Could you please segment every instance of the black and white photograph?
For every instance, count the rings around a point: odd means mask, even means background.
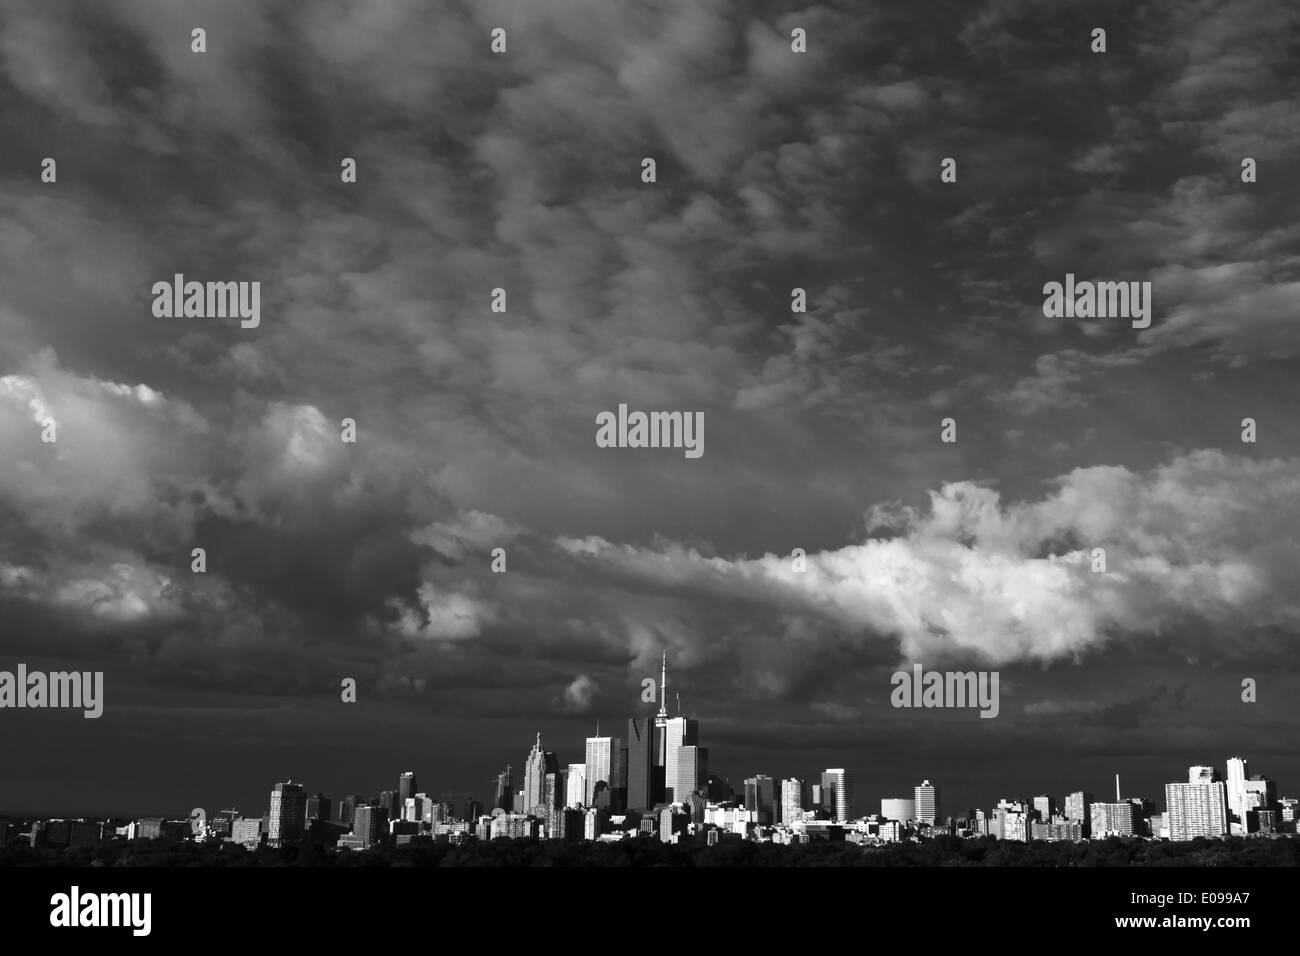
[[[0,912],[15,931],[76,940],[189,940],[200,925],[274,942],[342,941],[349,911],[474,918],[470,899],[533,900],[547,920],[606,895],[619,921],[665,887],[702,920],[876,922],[924,901],[990,912],[1023,900],[1029,925],[1180,946],[1195,933],[1219,946],[1286,923],[1300,843],[1300,3],[1274,0],[0,0]],[[239,903],[275,896],[300,916],[258,920]],[[229,901],[200,918],[199,898]]]

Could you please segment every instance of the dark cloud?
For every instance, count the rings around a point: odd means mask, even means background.
[[[1300,580],[1294,416],[1297,90],[1286,30],[1298,12],[1279,2],[1044,4],[1009,0],[879,8],[702,2],[513,4],[198,3],[126,0],[112,5],[5,3],[0,15],[0,562],[5,657],[101,663],[111,679],[104,730],[60,727],[9,747],[30,760],[45,738],[75,748],[138,740],[227,768],[260,747],[240,788],[262,792],[303,744],[298,773],[347,793],[417,756],[464,789],[523,752],[539,726],[574,749],[595,718],[625,720],[666,648],[685,704],[702,715],[716,765],[732,774],[893,760],[900,774],[1034,777],[1007,753],[1041,753],[1043,786],[1094,786],[1105,732],[1133,733],[1131,761],[1177,766],[1197,745],[1237,751],[1260,738],[1254,720],[1294,732],[1270,684],[1250,714],[1230,692],[1172,673],[1185,667],[1253,671],[1291,687]],[[891,710],[889,672],[908,661],[1003,667],[1009,704],[994,722]],[[595,447],[595,415],[620,404],[704,412],[706,455]],[[1153,282],[1153,324],[1044,318],[1041,287],[1065,275]],[[152,317],[150,287],[174,275],[262,282],[262,323]],[[90,784],[39,765],[16,792],[31,799]],[[142,767],[138,783],[104,791],[128,804],[153,787]],[[339,703],[341,678],[357,678],[362,704]],[[508,29],[508,55],[489,53],[489,30]],[[1110,53],[1087,51],[1096,25],[1107,27]],[[1259,444],[1238,441],[1243,417],[1259,422]],[[39,182],[42,157],[58,159],[58,183]],[[341,158],[357,158],[358,183],[339,182]],[[809,54],[790,53],[792,28],[807,29]],[[1242,157],[1259,160],[1259,182],[1240,182]],[[958,419],[958,443],[938,441],[946,416]],[[939,182],[944,157],[958,159],[958,182]],[[193,27],[207,29],[208,53],[190,52]],[[639,181],[645,156],[658,160],[658,183]],[[191,571],[192,548],[207,549],[207,573]],[[807,290],[807,312],[791,313],[792,288]],[[506,549],[508,572],[492,573],[492,548]],[[343,419],[356,419],[358,443],[341,442]],[[508,312],[491,311],[492,289],[507,290]],[[1095,547],[1107,549],[1107,574],[1091,571]]]

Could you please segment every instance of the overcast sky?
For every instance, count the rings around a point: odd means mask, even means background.
[[[0,27],[0,668],[103,670],[105,714],[0,710],[0,809],[63,812],[263,811],[273,783],[291,778],[332,795],[376,793],[414,769],[424,790],[478,792],[509,761],[519,772],[537,731],[563,763],[582,760],[582,738],[644,712],[640,684],[668,650],[671,681],[722,775],[814,776],[827,766],[849,768],[864,811],[928,778],[940,786],[943,813],[1008,797],[1083,789],[1163,798],[1163,784],[1237,754],[1300,796],[1299,525],[1300,82],[1293,45],[1300,7],[1285,0],[1045,3],[1041,0],[788,4],[720,0],[379,3],[1,2]],[[891,708],[890,673],[912,666],[1000,671],[1000,714]],[[188,279],[261,282],[261,322],[153,316],[151,287],[178,272]],[[618,408],[703,412],[705,452],[596,447],[596,414]],[[1044,318],[1042,287],[1065,278],[1152,282],[1153,320]],[[507,29],[507,53],[490,53],[492,28]],[[1258,680],[1258,703],[1241,702],[1242,678]],[[57,183],[40,182],[42,158],[57,159]],[[190,571],[192,548],[206,548],[207,574]],[[357,159],[357,183],[341,183],[342,158]],[[791,313],[793,287],[807,289],[808,312]],[[957,183],[939,181],[943,158],[957,159]],[[1241,182],[1242,158],[1257,160],[1258,183]],[[207,53],[191,52],[192,28],[207,29]],[[494,547],[507,549],[507,573],[490,572]],[[657,183],[641,182],[642,158],[656,158]],[[340,701],[343,678],[357,680],[358,702]],[[1097,26],[1107,28],[1107,53],[1089,51]],[[507,289],[508,312],[489,309],[495,287]],[[357,420],[357,444],[339,440],[346,417]],[[957,442],[940,442],[943,418],[956,419]],[[794,28],[807,31],[807,54],[790,51]],[[1244,417],[1257,421],[1258,442],[1241,442]]]

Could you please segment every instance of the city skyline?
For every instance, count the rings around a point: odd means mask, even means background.
[[[717,777],[730,787],[736,801],[745,804],[747,778],[762,776],[770,777],[775,785],[770,800],[777,806],[784,804],[783,784],[790,779],[802,779],[806,793],[818,782],[824,789],[829,775],[837,773],[846,774],[850,780],[849,815],[842,819],[854,819],[880,812],[882,801],[908,800],[898,794],[913,794],[912,802],[919,821],[926,820],[922,791],[931,792],[930,805],[938,804],[937,823],[968,811],[986,810],[1009,798],[1019,798],[1038,810],[1039,794],[1046,794],[1052,808],[1068,815],[1068,807],[1073,797],[1087,792],[1096,804],[1105,802],[1107,790],[1078,784],[1065,785],[1058,781],[1047,786],[1039,777],[1032,785],[986,784],[997,791],[997,796],[978,801],[955,799],[949,793],[964,794],[972,789],[960,781],[945,783],[929,775],[908,785],[876,787],[870,782],[882,778],[859,775],[852,766],[845,765],[842,770],[828,769],[774,773],[764,770],[744,770],[739,777],[709,771],[709,778]],[[381,799],[390,792],[400,805],[402,798],[414,794],[419,771],[403,771],[398,775],[398,788],[382,787],[371,792],[353,786],[335,790],[308,784],[295,775],[286,776],[284,781],[302,791],[304,800],[308,799],[307,790],[330,799],[337,810],[327,818],[337,817],[338,801],[348,797],[364,800]],[[1229,811],[1237,811],[1252,780],[1244,776],[1244,768],[1255,759],[1236,756],[1223,758],[1224,773],[1220,773],[1217,764],[1189,764],[1195,781],[1197,770],[1213,773],[1214,780],[1224,782],[1223,806]],[[32,808],[10,808],[0,805],[0,817],[101,818],[149,817],[178,818],[179,811],[165,811],[157,807],[146,810],[120,811]],[[542,749],[542,734],[539,730],[524,766],[536,759],[541,774],[536,785],[540,795],[543,791],[542,777],[547,772],[556,772],[563,766],[565,777],[575,767],[587,768],[592,752],[590,744],[593,739],[609,739],[590,736],[583,739],[585,759],[582,763],[566,761],[562,752]],[[436,786],[418,791],[425,795],[441,799],[450,795],[460,798],[473,797],[490,812],[499,782],[506,776],[507,771],[501,770],[490,778],[497,782],[478,789]],[[1167,803],[1169,780],[1165,780],[1148,792],[1140,786],[1125,786],[1123,800],[1141,799],[1157,806]],[[526,795],[530,775],[526,772],[524,777],[515,776],[511,799],[517,794],[524,795],[525,814],[533,814]],[[654,805],[679,804],[684,801],[667,799],[662,788],[667,784],[663,765],[659,765],[661,795]],[[1275,784],[1270,791],[1275,797],[1292,797],[1291,793],[1279,788],[1277,775],[1263,775]],[[582,806],[590,806],[594,781],[584,781],[582,792],[586,795]],[[1120,773],[1113,776],[1117,803],[1120,799]],[[277,783],[266,811],[271,812],[276,793],[283,784]],[[575,791],[565,786],[565,806],[570,805],[567,796]],[[641,720],[653,720],[654,716],[647,713]],[[545,803],[544,796],[539,796],[537,804]],[[832,816],[841,819],[836,809]],[[257,805],[255,799],[247,805]],[[508,807],[506,812],[518,812]]]
[[[324,792],[309,796],[302,783],[279,782],[272,788],[268,810],[259,817],[224,808],[220,827],[199,808],[186,819],[145,816],[115,830],[116,837],[218,838],[253,847],[295,846],[307,837],[318,846],[363,850],[438,835],[486,840],[512,835],[566,841],[650,836],[671,843],[708,833],[707,846],[717,842],[717,829],[763,842],[787,843],[829,838],[828,826],[841,826],[853,841],[885,846],[912,837],[928,838],[947,833],[969,839],[984,836],[1012,842],[1103,840],[1113,836],[1184,842],[1200,837],[1294,835],[1300,814],[1300,798],[1279,795],[1276,780],[1248,771],[1248,759],[1226,757],[1227,778],[1213,765],[1190,765],[1186,780],[1167,783],[1163,808],[1144,797],[1123,796],[1117,774],[1114,801],[1087,791],[1070,791],[1058,805],[1052,795],[1000,799],[993,809],[966,807],[944,813],[939,788],[927,779],[914,787],[914,799],[882,797],[878,807],[853,805],[852,773],[840,768],[823,771],[820,785],[794,778],[776,780],[762,773],[744,781],[744,792],[709,781],[707,789],[682,801],[660,798],[646,806],[620,809],[624,796],[584,801],[583,764],[570,764],[567,792],[552,784],[558,774],[548,771],[543,802],[527,810],[524,790],[513,797],[513,807],[492,807],[468,794],[412,792],[417,784],[413,772],[401,773],[398,790],[383,790],[377,798],[352,794],[332,801]],[[106,829],[112,818],[27,817],[33,828],[20,836],[10,820],[0,825],[0,846],[11,839],[29,839],[33,846],[81,846],[115,838]],[[543,754],[539,735],[529,756],[530,763]],[[321,822],[333,828],[317,832]]]

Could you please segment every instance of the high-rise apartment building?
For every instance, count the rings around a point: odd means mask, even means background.
[[[804,804],[805,785],[804,781],[798,778],[785,778],[781,783],[780,816],[778,822],[787,826],[801,819],[806,808]]]
[[[1092,792],[1077,791],[1067,795],[1065,803],[1065,817],[1068,822],[1080,825],[1085,837],[1091,832],[1091,807],[1094,799]]]
[[[1189,771],[1189,783],[1172,783],[1166,785],[1166,813],[1169,838],[1174,841],[1185,841],[1199,837],[1219,837],[1228,834],[1228,797],[1224,782],[1213,779],[1216,775],[1203,772],[1211,768],[1193,767]]]
[[[1054,798],[1049,795],[1034,796],[1032,801],[1033,809],[1039,821],[1043,823],[1050,823],[1057,812]]]
[[[1135,834],[1138,820],[1138,808],[1130,801],[1125,800],[1113,803],[1092,803],[1091,808],[1090,833],[1092,839],[1104,839],[1111,836],[1127,837]]]

